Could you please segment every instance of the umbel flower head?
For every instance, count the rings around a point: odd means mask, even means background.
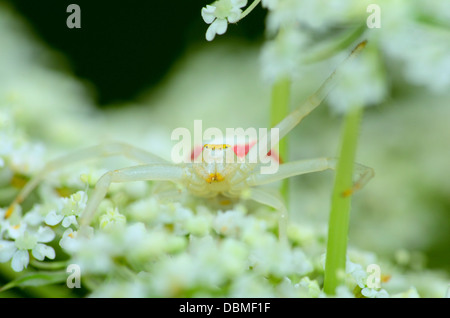
[[[227,29],[228,23],[236,23],[240,18],[242,12],[241,8],[247,5],[247,0],[219,0],[201,9],[201,14],[203,19],[206,23],[211,25],[207,28],[206,37],[207,41],[212,41],[215,37],[216,33],[220,35],[225,33]]]

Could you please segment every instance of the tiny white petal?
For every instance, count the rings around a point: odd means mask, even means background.
[[[24,218],[23,216],[23,221],[27,224],[32,226],[36,226],[40,224],[42,222],[43,218],[41,214],[39,213],[39,209],[33,209],[33,210],[25,214]]]
[[[69,216],[67,216],[63,219],[62,224],[62,226],[66,228],[70,226],[72,224],[78,225],[77,224],[76,217],[73,215]]]
[[[234,7],[241,8],[247,5],[247,0],[231,0],[231,2],[233,6]]]
[[[77,235],[77,232],[74,232],[73,229],[69,228],[63,233],[63,234],[59,244],[62,248],[69,251],[73,251],[76,250],[77,244],[75,243],[77,243],[75,239]]]
[[[14,254],[12,258],[11,266],[13,270],[17,272],[21,272],[24,268],[26,268],[29,262],[29,254],[27,250],[17,250]]]
[[[206,40],[211,41],[215,38],[216,32],[215,33],[215,28],[212,23],[208,28],[206,32]]]
[[[56,214],[56,212],[55,210],[51,210],[53,211],[49,212],[45,218],[45,223],[51,226],[53,226],[61,222],[61,221],[64,217],[64,216],[60,214]]]
[[[216,7],[208,5],[207,4],[206,8],[202,8],[201,13],[202,17],[205,22],[205,23],[210,24],[213,22],[216,17],[214,14]]]
[[[16,239],[24,234],[26,230],[27,225],[23,223],[18,223],[20,224],[13,225],[9,225],[8,230],[8,234],[10,238],[15,239]]]
[[[202,8],[206,11],[204,12],[210,13],[214,13],[216,10],[217,9],[216,6],[206,5],[206,8]]]
[[[6,262],[10,260],[13,256],[15,252],[17,249],[14,243],[15,242],[2,240],[1,242],[0,240],[0,263]]]
[[[228,25],[227,20],[223,19],[215,19],[217,20],[212,23],[215,24],[215,32],[220,35],[224,34],[226,32],[227,28]]]
[[[44,244],[38,243],[32,250],[32,254],[36,259],[40,261],[44,260],[45,257],[42,250],[42,246],[46,246]]]
[[[33,247],[32,253],[35,258],[41,261],[46,257],[50,259],[54,259],[55,257],[55,252],[53,248],[44,244],[38,243],[34,249]]]
[[[55,235],[55,234],[51,228],[47,227],[42,227],[42,226],[38,229],[37,236],[37,241],[40,242],[46,243],[51,241],[54,239]]]
[[[227,18],[228,22],[233,23],[235,23],[240,20],[239,19],[241,15],[242,11],[241,10],[237,8],[233,8],[230,12],[230,13]]]

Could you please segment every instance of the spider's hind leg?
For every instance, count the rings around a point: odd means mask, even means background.
[[[8,208],[5,214],[5,218],[9,218],[15,209],[15,206],[22,203],[26,198],[38,185],[38,184],[52,172],[85,160],[122,155],[135,161],[141,163],[167,163],[167,161],[151,153],[128,144],[119,142],[111,142],[78,150],[48,162],[39,173],[34,176],[20,191]]]

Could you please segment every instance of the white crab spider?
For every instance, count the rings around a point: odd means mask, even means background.
[[[97,182],[94,190],[80,219],[80,226],[86,226],[90,224],[98,206],[105,196],[111,183],[152,180],[160,180],[176,182],[184,186],[193,195],[203,197],[214,197],[218,195],[233,198],[240,198],[244,192],[246,198],[269,206],[279,211],[279,235],[282,240],[286,236],[287,212],[282,199],[260,186],[298,175],[331,169],[335,169],[337,159],[329,158],[320,158],[297,161],[280,164],[277,172],[272,174],[260,174],[261,162],[251,163],[246,160],[236,160],[230,163],[223,159],[228,155],[236,156],[236,149],[228,144],[205,144],[202,149],[203,160],[199,162],[174,164],[151,153],[123,143],[111,143],[84,149],[50,162],[44,167],[42,171],[31,179],[20,192],[7,210],[5,217],[9,217],[14,210],[14,206],[21,203],[26,197],[49,172],[70,164],[90,158],[123,155],[142,164],[111,171],[104,174]],[[279,141],[287,134],[305,117],[321,103],[336,82],[336,70],[325,81],[317,91],[279,123],[275,128],[279,128]],[[373,177],[373,169],[355,163],[355,182],[353,188],[347,191],[342,195],[349,195],[366,184]],[[269,133],[260,139],[255,146],[247,151],[245,156],[252,156],[256,150],[261,148],[263,142],[272,146]],[[364,48],[366,42],[362,42],[355,48],[347,59],[351,58]]]

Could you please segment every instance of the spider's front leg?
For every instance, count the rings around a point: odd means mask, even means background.
[[[154,163],[156,164],[152,164],[135,166],[107,172],[98,180],[93,193],[89,199],[86,208],[81,216],[80,223],[81,226],[88,226],[91,222],[100,203],[105,197],[111,183],[154,180],[169,181],[177,182],[182,180],[185,173],[183,166],[167,163],[169,164]]]
[[[335,170],[337,163],[337,158],[325,158],[320,158],[296,161],[287,163],[281,164],[277,172],[273,174],[261,174],[253,173],[247,180],[247,184],[250,186],[256,186],[270,183],[294,176],[327,170]],[[354,164],[354,182],[352,188],[348,189],[341,194],[344,196],[348,196],[365,186],[374,175],[374,172],[372,168],[356,163]]]
[[[253,148],[249,151],[248,158],[256,158],[257,151],[260,149],[268,149],[263,146],[270,145],[272,149],[275,145],[293,129],[309,114],[322,103],[322,102],[338,81],[340,76],[342,66],[337,68],[308,99],[298,106],[280,122],[273,128],[278,129],[277,140],[271,140],[271,134],[261,135],[257,145],[258,146]],[[343,64],[346,64],[361,52],[366,45],[366,41],[363,41],[356,46],[350,54],[344,61]]]
[[[284,204],[281,198],[262,188],[257,188],[257,186],[279,181],[293,176],[315,172],[323,171],[329,169],[334,170],[338,160],[333,158],[315,158],[317,159],[304,160],[281,164],[277,172],[273,174],[261,174],[257,171],[248,177],[246,183],[250,187],[249,198],[257,202],[273,207],[279,214],[279,233],[280,241],[287,242],[287,235],[288,213]],[[357,190],[361,189],[374,175],[373,169],[356,163],[354,171],[354,183],[352,188],[347,190],[342,193],[344,197],[352,194]]]

